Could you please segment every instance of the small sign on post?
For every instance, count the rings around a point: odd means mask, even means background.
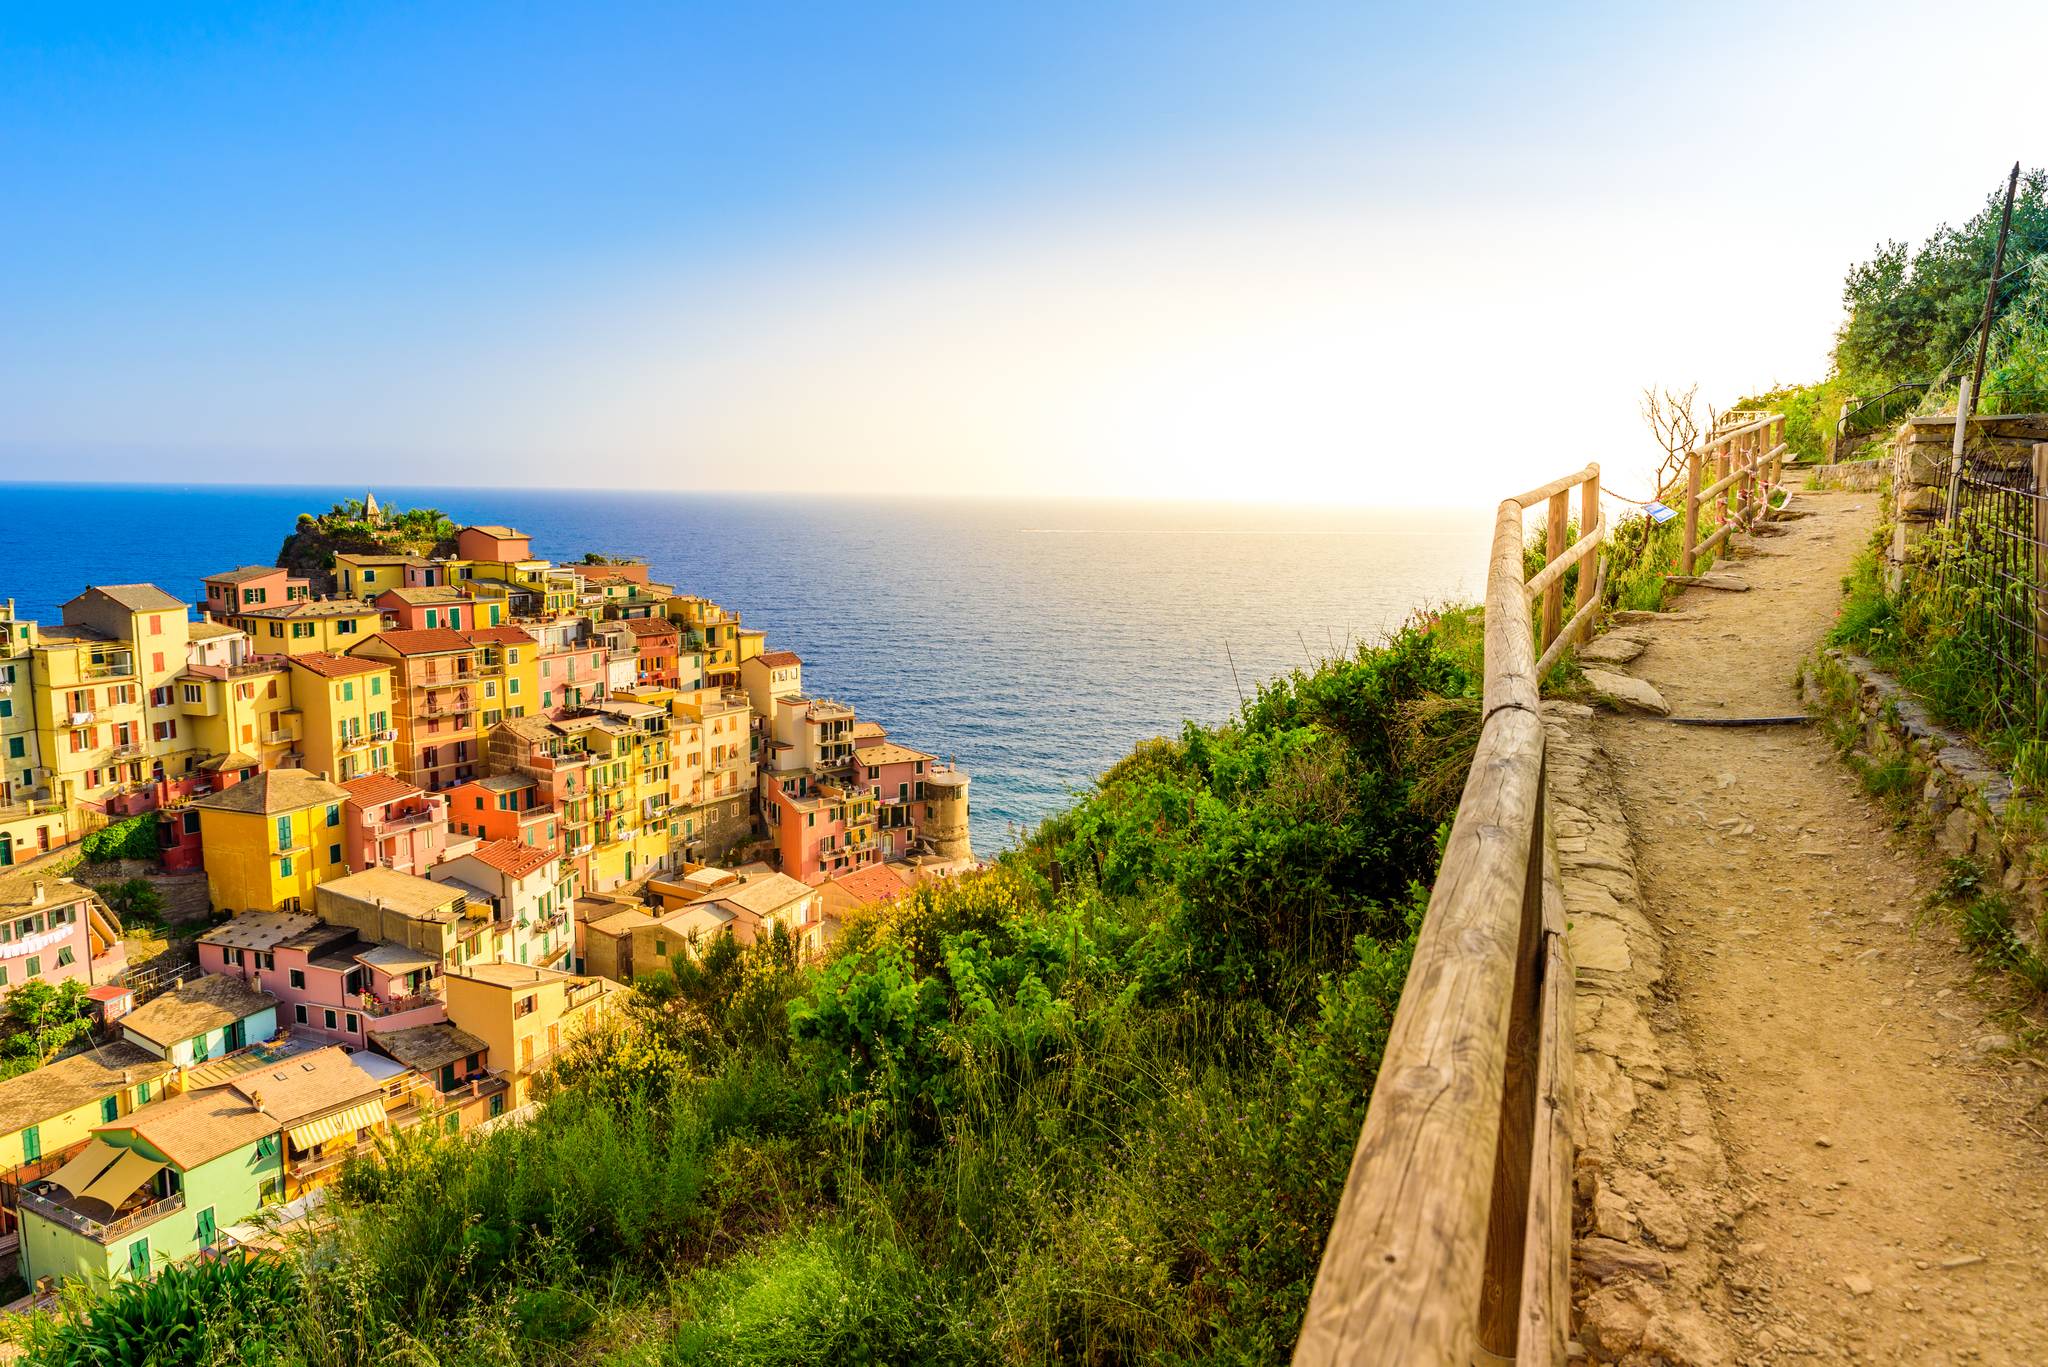
[[[1642,505],[1645,513],[1654,524],[1661,525],[1674,519],[1677,515],[1676,511],[1668,507],[1660,501],[1654,500]]]

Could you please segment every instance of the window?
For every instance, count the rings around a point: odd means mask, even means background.
[[[129,1269],[132,1275],[139,1280],[148,1277],[151,1265],[149,1243],[147,1237],[140,1237],[129,1247]]]
[[[226,1052],[238,1051],[247,1045],[247,1032],[246,1021],[237,1020],[230,1023],[225,1029],[224,1047]]]
[[[18,736],[8,738],[8,757],[17,759],[25,758],[25,743],[24,738]]]
[[[324,1023],[324,1028],[331,1030],[335,1029],[337,1024],[337,1013],[331,1009],[323,1011]]]
[[[42,1155],[39,1126],[31,1125],[22,1131],[23,1152],[25,1160],[32,1162],[38,1160]]]
[[[289,815],[277,817],[276,826],[276,844],[278,849],[282,850],[291,848],[292,838],[291,819]]]
[[[329,804],[326,809],[326,825],[330,828],[338,827],[341,823],[341,804]]]
[[[277,1157],[279,1152],[279,1137],[275,1134],[263,1135],[258,1141],[256,1152],[259,1159],[268,1159]]]
[[[306,976],[303,970],[297,969],[288,970],[289,985],[295,989],[304,989],[306,985]]]
[[[287,855],[281,857],[279,872],[282,877],[292,877],[294,872],[292,857]]]
[[[341,696],[343,701],[354,701],[354,686],[353,681],[344,681],[341,685]]]
[[[40,956],[29,956],[25,970],[28,977],[33,978],[40,976],[41,972],[41,961]]]
[[[160,652],[152,652],[152,672],[162,672],[165,667],[164,661],[166,657]]]
[[[309,1019],[307,1007],[302,1003],[295,1005],[294,1011],[296,1024],[307,1024]]]
[[[348,1032],[352,1034],[359,1032],[359,1017],[354,1013],[348,1013],[345,1018],[345,1027]]]
[[[342,846],[339,844],[333,844],[328,847],[328,862],[339,864],[342,860]]]
[[[117,1120],[119,1116],[119,1103],[117,1097],[111,1095],[102,1099],[100,1109],[101,1123],[111,1123]]]
[[[381,676],[373,675],[370,680],[369,692],[371,696],[377,696],[382,694],[382,680]]]
[[[196,1228],[196,1237],[201,1247],[211,1247],[216,1240],[215,1208],[209,1207],[198,1212]]]
[[[59,951],[55,966],[63,967],[72,965],[75,961],[75,954],[71,946],[61,946]]]
[[[520,692],[520,680],[515,677],[507,680],[507,694],[517,696]]]

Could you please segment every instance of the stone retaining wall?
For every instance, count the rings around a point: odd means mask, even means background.
[[[1916,417],[1902,423],[1894,442],[1891,466],[1893,477],[1893,529],[1890,555],[1891,579],[1896,588],[1917,544],[1939,520],[1944,506],[1957,419],[1953,415]],[[2048,440],[2048,413],[1971,418],[1965,436],[1965,454],[2003,465],[2031,468],[2033,445]]]
[[[1857,461],[1796,467],[1807,472],[1809,489],[1873,492],[1879,488],[1884,476],[1890,469],[1890,462],[1878,460]]]
[[[2013,899],[2030,939],[2038,936],[2048,910],[2048,847],[2003,769],[1962,734],[1937,722],[1911,694],[1867,659],[1839,649],[1825,649],[1810,659],[1802,671],[1801,686],[1806,703],[1829,725],[1837,741],[1877,765],[1902,758],[1912,774],[1911,798],[1930,824],[1935,842],[1948,856],[1973,858]]]

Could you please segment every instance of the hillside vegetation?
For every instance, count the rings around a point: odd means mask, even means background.
[[[311,581],[317,593],[331,593],[335,553],[446,556],[455,554],[456,525],[437,508],[381,509],[377,518],[370,517],[363,500],[349,500],[334,504],[325,514],[300,513],[294,529],[282,544],[275,563]]]
[[[529,1125],[460,1141],[414,1131],[346,1168],[334,1194],[335,1229],[289,1259],[289,1277],[256,1276],[232,1261],[89,1297],[31,1334],[31,1362],[90,1363],[143,1320],[189,1325],[171,1362],[314,1363],[1260,1363],[1284,1360],[1295,1336],[1367,1102],[1477,718],[1478,614],[1457,610],[1412,624],[1383,645],[1261,689],[1233,723],[1145,743],[989,871],[920,890],[849,927],[826,963],[804,966],[781,939],[740,950],[726,939],[640,988],[617,1026],[569,1051],[547,1105]]]

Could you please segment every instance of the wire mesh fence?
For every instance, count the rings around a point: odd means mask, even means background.
[[[1954,496],[1948,508],[1939,560],[1939,584],[1951,614],[1951,629],[1966,636],[1983,652],[1989,672],[1987,698],[2002,725],[2048,734],[2048,443],[2035,448],[2030,464],[1965,453],[1952,473]]]

